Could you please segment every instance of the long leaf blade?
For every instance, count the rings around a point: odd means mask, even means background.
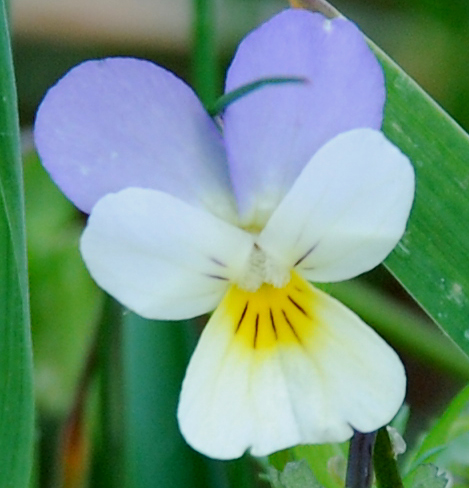
[[[469,356],[469,325],[466,320],[469,315],[469,267],[467,257],[469,246],[469,171],[469,137],[410,77],[370,40],[370,45],[380,61],[386,74],[387,98],[383,131],[412,161],[416,170],[417,182],[416,197],[406,233],[398,246],[384,264],[388,268],[429,315],[455,342]],[[324,0],[290,0],[292,6],[322,12],[331,17],[341,15]]]
[[[195,452],[185,443],[178,429],[176,415],[178,397],[188,355],[188,343],[189,323],[162,322],[146,320],[132,313],[124,315],[123,328],[124,408],[125,424],[125,450],[126,488],[184,488],[189,486],[195,488],[215,486],[214,474],[210,475],[213,462]]]
[[[5,3],[1,0],[0,5],[0,187],[0,366],[0,482],[1,487],[22,488],[28,486],[32,460],[33,424],[32,362],[30,334],[24,220],[24,209],[18,119],[15,85]]]
[[[384,263],[400,281],[414,298],[442,328],[461,348],[465,353],[469,355],[469,325],[466,320],[469,315],[469,268],[467,258],[469,246],[469,231],[465,223],[469,222],[468,166],[469,162],[469,137],[430,97],[382,52],[374,47],[386,73],[388,96],[383,129],[387,136],[405,152],[414,163],[417,177],[416,198],[406,234],[392,255]]]

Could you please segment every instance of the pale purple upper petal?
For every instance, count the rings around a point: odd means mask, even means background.
[[[130,186],[156,189],[169,193],[197,206],[206,206],[231,220],[234,208],[224,148],[220,133],[191,88],[171,73],[151,62],[129,58],[111,58],[86,62],[74,68],[49,90],[39,109],[35,125],[35,142],[43,164],[59,187],[76,206],[88,213],[96,202],[104,195]]]
[[[232,180],[242,220],[247,226],[262,227],[307,162],[322,145],[339,133],[355,128],[366,127],[377,129],[381,126],[385,96],[384,76],[380,65],[366,44],[362,34],[354,24],[344,19],[328,20],[320,14],[301,10],[286,10],[258,28],[246,37],[240,45],[228,73],[225,91],[229,92],[252,81],[268,77],[304,77],[306,82],[266,86],[250,93],[228,106],[224,115],[224,130]]]

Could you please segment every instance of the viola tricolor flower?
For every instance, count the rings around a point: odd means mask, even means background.
[[[191,360],[182,387],[178,411],[179,426],[188,443],[206,455],[223,459],[240,457],[247,448],[256,457],[301,443],[341,442],[351,437],[353,429],[368,433],[391,421],[405,396],[405,371],[397,355],[376,333],[347,308],[309,283],[347,280],[373,268],[389,254],[403,235],[413,200],[414,174],[409,160],[380,133],[386,92],[382,70],[356,26],[345,19],[328,20],[319,14],[286,9],[244,38],[227,73],[226,93],[255,81],[275,77],[299,77],[305,82],[267,85],[240,98],[224,109],[221,128],[211,119],[189,86],[164,69],[144,60],[117,58],[86,62],[73,69],[48,92],[36,116],[35,139],[42,161],[56,183],[74,204],[90,216],[80,244],[84,260],[95,281],[129,309],[149,319],[181,320],[213,311]]]

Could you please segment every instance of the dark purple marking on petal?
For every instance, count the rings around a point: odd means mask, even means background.
[[[258,334],[259,324],[259,314],[256,315],[255,326],[253,342],[253,348],[256,349],[257,343]]]
[[[210,260],[214,263],[222,267],[227,267],[227,265],[216,258],[212,257],[210,257]]]
[[[229,279],[225,277],[217,275],[211,274],[206,274],[206,276],[215,279],[225,281],[229,281]]]
[[[269,308],[269,312],[271,324],[275,337],[276,340],[278,340],[278,335],[272,310],[273,309]]]
[[[286,313],[285,310],[282,309],[282,313],[286,322],[290,328],[295,337],[300,344],[303,344],[302,341],[289,318]]]
[[[303,261],[315,250],[319,243],[316,243],[302,256],[294,263],[294,267],[295,267],[301,263]]]
[[[310,318],[309,315],[305,309],[289,295],[288,294],[288,298],[291,303],[304,315],[309,318]]]
[[[235,331],[235,335],[238,332],[244,319],[245,318],[249,303],[250,302],[246,302],[246,304],[244,308],[238,323]]]

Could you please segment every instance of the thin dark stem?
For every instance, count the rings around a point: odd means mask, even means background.
[[[84,367],[80,376],[71,408],[62,428],[58,454],[56,478],[54,486],[71,486],[73,483],[77,485],[85,479],[87,466],[87,460],[89,452],[89,443],[86,435],[84,423],[84,415],[90,386],[95,374],[97,362],[100,335],[98,330],[94,338],[85,361]]]
[[[376,436],[376,432],[368,433],[364,434],[356,431],[353,436],[350,442],[346,480],[346,488],[370,488],[372,481],[372,457],[373,447]]]
[[[69,413],[64,423],[62,431],[60,450],[58,479],[65,483],[66,479],[82,478],[86,475],[89,446],[85,425],[85,412],[92,383],[97,373],[101,372],[103,396],[108,397],[109,380],[106,369],[112,360],[108,357],[111,353],[112,340],[120,318],[121,308],[111,297],[105,296],[102,312],[98,326],[86,357],[83,369],[75,392],[75,396]],[[106,404],[106,414],[101,417],[101,427],[107,434],[110,429],[111,415]],[[105,486],[120,486],[114,482],[118,471],[115,467],[107,476]],[[106,452],[110,452],[115,447],[108,445]],[[112,435],[106,435],[106,442],[110,439]],[[110,467],[113,463],[108,463]],[[99,486],[104,486],[103,482]]]

